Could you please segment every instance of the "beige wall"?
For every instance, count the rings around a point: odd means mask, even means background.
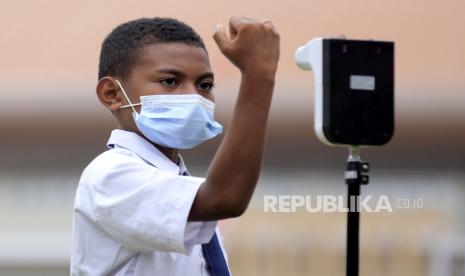
[[[110,130],[115,127],[112,117],[99,103],[95,96],[99,49],[104,36],[120,23],[144,16],[169,16],[178,18],[193,26],[203,37],[210,52],[212,65],[217,75],[217,116],[226,126],[231,114],[239,80],[239,73],[221,54],[211,38],[213,27],[219,22],[226,23],[230,15],[243,15],[263,20],[272,19],[282,35],[282,54],[271,115],[269,144],[267,157],[278,166],[299,163],[310,153],[319,158],[328,158],[329,150],[318,142],[313,133],[313,75],[309,72],[300,71],[294,64],[293,57],[296,48],[316,36],[337,36],[343,34],[350,38],[389,40],[396,41],[396,134],[389,146],[381,150],[377,163],[388,161],[387,165],[397,164],[399,160],[411,167],[427,165],[465,167],[465,148],[461,145],[465,137],[465,77],[465,32],[463,17],[465,2],[460,0],[438,1],[391,0],[385,1],[340,0],[336,1],[245,1],[60,1],[56,0],[18,1],[0,1],[0,23],[2,27],[0,39],[0,93],[1,97],[0,120],[2,146],[5,153],[0,159],[0,165],[16,165],[24,162],[62,164],[63,158],[72,154],[80,166],[105,147],[105,140]],[[208,144],[200,151],[194,152],[196,157],[205,156],[204,151],[213,152],[216,144]],[[55,152],[43,159],[44,152]],[[336,157],[344,156],[345,151]]]
[[[178,18],[193,26],[204,38],[210,52],[212,63],[218,77],[217,100],[225,105],[235,94],[232,84],[236,83],[239,74],[221,55],[211,38],[212,28],[219,22],[227,22],[230,15],[243,15],[263,20],[270,19],[274,21],[282,36],[282,55],[278,77],[278,92],[275,99],[276,113],[293,113],[289,106],[301,102],[294,99],[311,101],[312,75],[301,71],[294,65],[293,55],[296,48],[315,36],[337,36],[343,34],[350,38],[392,40],[396,42],[396,79],[398,110],[401,117],[420,116],[431,114],[449,117],[465,116],[460,104],[464,101],[465,77],[465,31],[462,13],[465,8],[465,2],[460,0],[438,1],[416,1],[412,0],[372,1],[355,0],[337,1],[244,1],[63,1],[51,0],[25,1],[0,1],[1,47],[0,62],[3,101],[20,102],[26,107],[22,112],[38,114],[57,113],[74,115],[84,109],[100,112],[93,93],[96,79],[98,56],[100,44],[106,34],[119,23],[144,16],[169,16]],[[0,116],[15,109],[15,105],[8,105],[0,109]],[[295,113],[305,109],[309,106],[300,104]]]

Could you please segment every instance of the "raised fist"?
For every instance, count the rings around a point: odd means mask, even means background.
[[[275,27],[271,21],[259,22],[251,19],[240,17],[231,17],[229,22],[230,32],[229,38],[222,24],[217,25],[213,36],[219,48],[222,52],[234,65],[240,69],[242,73],[248,73],[270,75],[274,76],[279,58],[279,47],[280,37]]]

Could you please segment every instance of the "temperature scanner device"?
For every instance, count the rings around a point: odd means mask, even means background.
[[[394,132],[394,43],[392,42],[316,38],[311,40],[305,45],[297,49],[295,56],[296,63],[302,70],[310,70],[314,71],[315,93],[315,110],[314,125],[317,136],[324,143],[329,145],[358,146],[364,145],[373,146],[386,144],[392,137]]]

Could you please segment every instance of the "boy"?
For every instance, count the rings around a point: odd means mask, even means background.
[[[96,157],[84,170],[77,190],[74,209],[73,242],[71,256],[71,275],[229,275],[226,257],[216,225],[218,220],[240,216],[246,210],[259,176],[264,146],[267,119],[271,101],[279,53],[279,36],[271,22],[259,22],[244,18],[232,17],[229,23],[230,33],[229,38],[220,24],[216,27],[213,37],[223,54],[241,71],[242,81],[231,124],[204,178],[190,176],[177,149],[189,149],[221,133],[223,127],[213,120],[214,101],[212,90],[214,79],[206,49],[200,37],[188,26],[174,19],[165,18],[141,19],[122,24],[112,31],[102,44],[99,68],[99,80],[96,90],[100,102],[114,114],[119,127],[111,133],[108,143],[109,150]]]

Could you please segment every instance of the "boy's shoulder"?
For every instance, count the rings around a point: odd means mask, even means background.
[[[119,169],[123,169],[128,166],[146,166],[147,164],[138,155],[131,151],[127,149],[123,148],[113,148],[103,152],[93,159],[84,169],[79,182],[82,183],[90,184],[98,182],[103,178],[112,172]]]

